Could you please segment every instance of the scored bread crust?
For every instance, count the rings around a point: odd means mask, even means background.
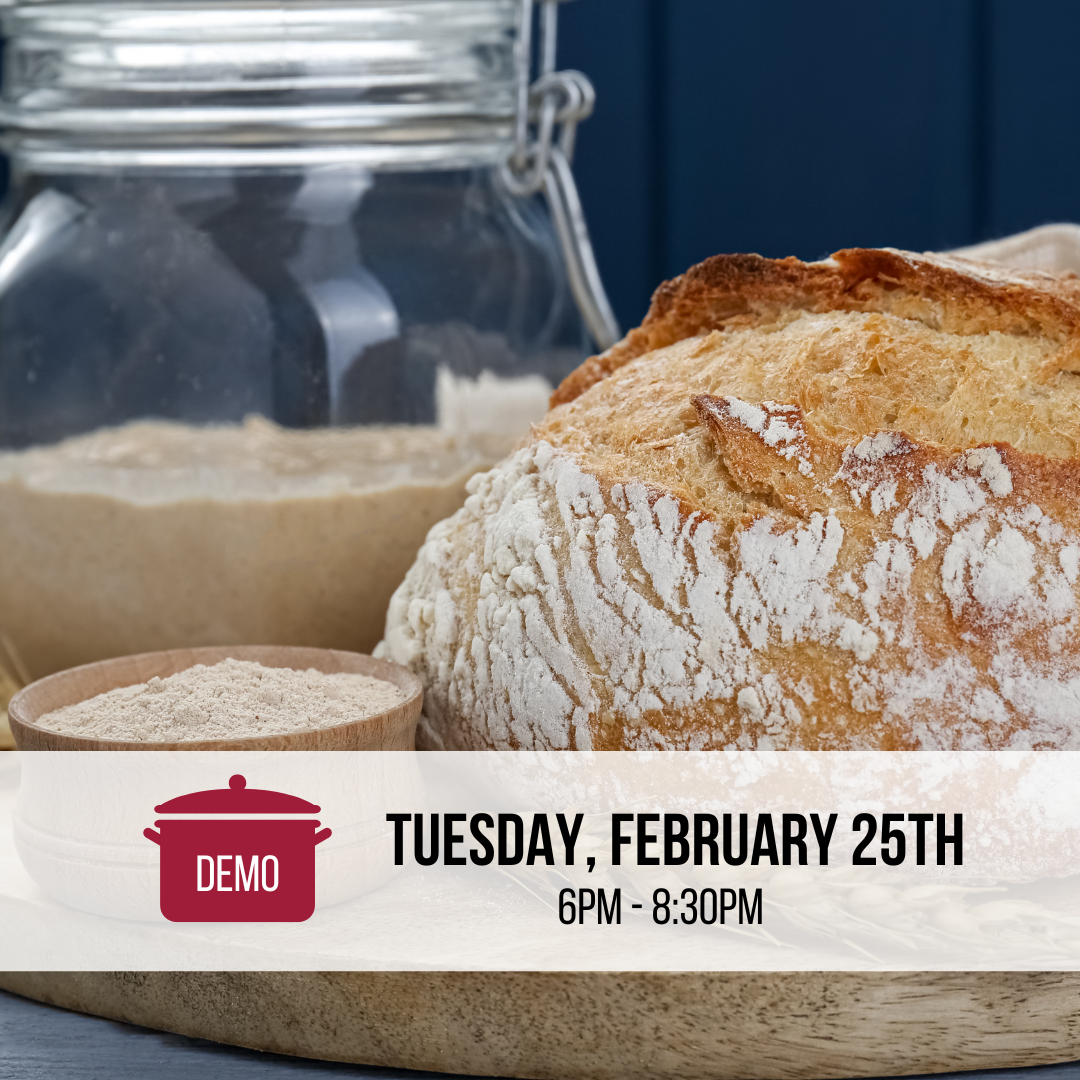
[[[1080,377],[1080,285],[1072,278],[893,251],[856,249],[819,264],[731,255],[712,259],[659,290],[645,323],[607,353],[589,360],[557,389],[552,410],[520,452],[473,480],[465,508],[435,527],[391,603],[381,653],[410,666],[426,683],[421,743],[450,748],[790,748],[823,749],[1080,748]]]
[[[657,289],[645,321],[611,349],[589,359],[565,379],[550,398],[552,407],[568,402],[634,358],[685,339],[736,326],[757,326],[774,321],[783,311],[878,311],[916,319],[955,333],[1042,333],[1065,346],[1058,358],[1065,370],[1080,370],[1080,282],[1074,274],[1057,275],[1035,270],[1006,269],[957,257],[917,255],[893,249],[843,249],[824,262],[804,263],[792,257],[776,260],[752,254],[715,255]]]

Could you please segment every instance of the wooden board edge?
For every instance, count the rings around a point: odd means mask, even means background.
[[[1039,972],[767,973],[520,973],[501,972],[81,973],[0,973],[0,987],[53,1005],[195,1037],[302,1057],[464,1074],[558,1080],[823,1080],[1051,1064],[1080,1058],[1080,973]]]

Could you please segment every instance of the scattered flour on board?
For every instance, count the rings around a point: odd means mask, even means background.
[[[403,692],[389,682],[363,675],[267,667],[255,662],[228,659],[212,666],[198,665],[162,679],[155,677],[148,682],[120,688],[46,714],[38,720],[39,727],[69,735],[125,741],[186,741],[251,738],[333,727],[369,717],[393,708],[404,700]]]
[[[606,491],[572,454],[540,441],[472,481],[465,508],[433,528],[416,563],[391,602],[381,654],[415,668],[428,687],[425,711],[437,735],[442,713],[468,717],[489,745],[534,748],[591,747],[590,718],[620,715],[629,745],[665,744],[649,723],[650,712],[725,701],[756,727],[731,748],[798,748],[801,725],[815,722],[820,704],[797,664],[790,674],[768,654],[772,646],[813,641],[849,657],[843,686],[831,685],[846,708],[892,724],[902,720],[915,743],[925,749],[1080,748],[1080,666],[1061,649],[1080,629],[1074,585],[1080,573],[1079,540],[1034,505],[999,502],[1014,491],[1010,471],[996,447],[972,449],[911,473],[909,440],[885,431],[848,448],[834,483],[844,484],[855,506],[868,496],[876,526],[869,537],[847,536],[838,512],[813,513],[793,526],[790,517],[760,516],[724,544],[719,524],[697,512],[685,516],[675,498],[639,483],[616,484]],[[770,402],[760,406],[727,398],[729,413],[785,458],[805,439],[798,410]],[[962,652],[936,658],[927,652],[921,624],[931,600],[930,620],[960,618],[990,644],[989,671]],[[945,734],[927,719],[944,706],[971,719]],[[914,491],[899,505],[897,479],[915,479]],[[935,552],[936,596],[924,566]],[[706,738],[699,732],[683,740],[690,749]]]

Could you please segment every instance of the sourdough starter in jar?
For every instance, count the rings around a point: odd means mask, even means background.
[[[107,657],[169,648],[233,642],[311,645],[370,652],[381,636],[388,599],[410,565],[430,526],[462,505],[467,478],[508,450],[512,437],[450,435],[430,426],[288,430],[256,417],[241,425],[204,428],[168,422],[139,422],[68,439],[52,446],[0,453],[0,661],[25,682],[60,669]]]
[[[103,0],[74,3],[0,2],[5,58],[0,114],[12,180],[0,242],[0,681],[29,680],[69,666],[122,654],[206,644],[296,644],[368,651],[381,639],[386,605],[431,527],[463,504],[468,476],[500,459],[545,411],[550,390],[589,355],[589,334],[602,349],[619,338],[590,249],[570,166],[576,126],[592,109],[592,90],[583,74],[555,70],[556,4],[546,4],[532,49],[532,5],[521,0],[369,0],[313,4],[305,0]],[[541,78],[529,94],[534,54]]]

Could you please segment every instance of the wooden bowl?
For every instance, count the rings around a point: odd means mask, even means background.
[[[58,672],[28,685],[11,699],[8,709],[10,726],[18,749],[27,751],[48,750],[414,750],[415,727],[422,707],[423,691],[419,678],[400,665],[354,652],[290,646],[215,646],[154,652],[106,660]],[[145,682],[155,676],[163,678],[199,664],[212,665],[229,658],[257,662],[267,667],[367,675],[393,683],[407,696],[403,703],[383,713],[333,727],[272,736],[175,742],[110,740],[57,733],[38,726],[38,718],[54,710],[77,703],[113,689]]]

